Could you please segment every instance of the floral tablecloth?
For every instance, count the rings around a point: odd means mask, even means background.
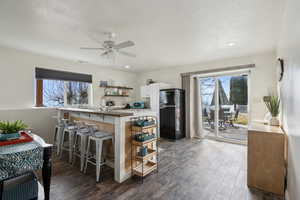
[[[4,146],[0,146],[0,181],[20,175],[28,171],[41,169],[43,164],[43,148],[37,142],[33,141],[31,142],[13,145]]]

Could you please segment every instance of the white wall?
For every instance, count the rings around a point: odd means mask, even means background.
[[[21,120],[25,123],[31,128],[33,128],[35,133],[40,136],[46,141],[49,143],[52,143],[54,138],[53,139],[54,133],[54,126],[56,125],[56,121],[52,116],[56,115],[56,110],[52,108],[53,109],[45,108],[41,108],[33,109],[30,108],[26,109],[18,109],[0,110],[0,120],[7,120],[11,121],[16,120]]]
[[[93,94],[94,104],[99,104],[104,92],[103,88],[98,87],[99,81],[112,79],[120,84],[136,88],[132,93],[132,98],[125,98],[124,101],[129,101],[135,98],[135,91],[137,90],[136,79],[136,74],[134,73],[109,69],[95,65],[83,64],[62,59],[44,56],[4,47],[0,47],[0,120],[13,120],[22,119],[29,123],[30,126],[36,130],[38,134],[44,136],[49,139],[49,135],[53,133],[53,129],[54,121],[50,118],[53,114],[53,110],[49,109],[30,109],[34,106],[35,96],[35,67],[40,67],[52,69],[69,71],[73,72],[84,73],[93,75]],[[52,123],[50,127],[48,123]]]
[[[136,74],[131,72],[119,71],[88,64],[82,64],[57,58],[43,56],[34,54],[27,52],[6,48],[0,46],[0,83],[1,87],[0,100],[0,109],[5,109],[10,108],[14,109],[19,108],[28,108],[34,106],[35,72],[35,67],[40,67],[52,69],[69,71],[73,72],[84,73],[93,75],[93,83],[94,103],[99,104],[101,96],[103,95],[103,88],[98,87],[100,80],[107,80],[111,79],[120,84],[130,86],[136,88]]]
[[[143,73],[139,75],[139,81],[141,85],[145,85],[146,80],[150,78],[154,80],[154,81],[171,83],[175,87],[181,88],[181,79],[180,75],[181,73],[197,71],[211,69],[222,68],[232,66],[248,64],[255,64],[256,66],[251,75],[251,89],[252,119],[262,120],[266,112],[265,106],[262,100],[262,97],[269,94],[271,92],[276,92],[276,56],[275,52],[269,52],[267,53],[263,53],[258,55],[236,58],[220,60],[189,66],[180,66],[173,68],[169,68],[152,71]]]
[[[300,0],[287,0],[283,21],[282,32],[278,49],[278,57],[284,58],[285,66],[285,73],[282,82],[279,84],[282,103],[282,119],[284,128],[288,135],[288,176],[287,199],[292,200],[296,200],[300,199],[300,155],[299,157],[300,149],[300,26],[299,22],[300,16]]]

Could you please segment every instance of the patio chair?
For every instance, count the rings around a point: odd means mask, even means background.
[[[210,110],[209,117],[207,119],[209,126],[210,124],[211,129],[214,129],[214,111]]]
[[[226,125],[225,124],[226,120],[225,111],[223,108],[220,108],[219,111],[219,129],[226,129]]]
[[[219,112],[219,123],[218,125],[219,129],[226,129],[225,123],[226,121],[226,117],[223,109],[220,109]],[[215,118],[214,113],[215,113],[212,109],[209,114],[209,117],[207,119],[208,124],[210,125],[211,129],[214,129],[214,116]]]
[[[206,109],[205,107],[202,111],[203,115],[202,113],[202,119],[203,121],[208,123],[209,125],[209,117]]]
[[[235,126],[234,127],[234,122],[237,121],[239,114],[239,109],[237,109],[235,113],[234,117],[229,120],[231,128],[232,127],[239,128]]]

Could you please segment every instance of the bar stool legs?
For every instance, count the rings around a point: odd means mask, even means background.
[[[69,163],[72,163],[72,159],[74,146],[73,147],[74,141],[73,141],[75,134],[73,131],[70,131],[68,137],[69,135]]]
[[[101,164],[102,152],[103,140],[97,140],[96,143],[96,182],[99,182],[100,176]]]
[[[75,137],[74,147],[73,154],[72,164],[74,165],[75,164],[76,156],[78,156],[79,155],[80,159],[80,171],[83,171],[84,169],[86,154],[87,147],[87,143],[89,135],[87,134],[81,133],[77,133]],[[80,138],[79,154],[77,152],[78,148],[78,141]]]
[[[80,151],[80,169],[82,172],[84,167],[86,155],[86,148],[87,144],[88,136],[84,136],[81,138]]]
[[[86,153],[86,159],[84,167],[84,172],[85,174],[87,170],[88,160],[90,155],[90,151],[91,141],[89,137],[88,139],[88,143]]]
[[[55,142],[57,149],[56,147],[57,153],[56,151],[57,156],[59,156],[61,151],[61,146],[62,134],[64,127],[59,125],[56,126],[55,135],[55,139],[54,144]]]
[[[55,126],[54,139],[54,143],[53,141],[55,148],[56,146],[56,152],[58,156],[58,150],[59,148],[57,143],[58,143],[57,139],[58,135],[58,131],[59,127],[58,125]]]
[[[62,158],[62,154],[63,150],[68,151],[69,153],[69,163],[73,162],[72,161],[73,152],[74,146],[73,146],[74,144],[75,130],[70,130],[66,128],[65,128],[62,134],[61,140],[60,155],[60,159]],[[67,133],[68,134],[68,138],[69,146],[67,147],[64,146],[65,141],[65,137]]]
[[[57,116],[53,116],[52,118],[56,119],[57,123],[55,127],[54,138],[53,137],[54,141],[54,145],[56,148],[56,153],[58,157],[60,155],[61,139],[62,133],[65,127],[66,121],[68,119],[61,119]]]
[[[84,170],[84,174],[85,172],[86,174],[88,162],[89,163],[96,165],[96,182],[99,182],[101,170],[101,166],[105,164],[106,163],[102,162],[102,153],[103,141],[106,140],[112,140],[112,135],[107,133],[103,133],[102,137],[100,137],[101,135],[100,133],[99,137],[91,136],[90,136],[88,140],[88,144],[86,154],[86,160]],[[96,148],[96,155],[94,159],[97,161],[95,162],[92,161],[93,157],[91,154],[91,143],[92,141],[95,142]]]

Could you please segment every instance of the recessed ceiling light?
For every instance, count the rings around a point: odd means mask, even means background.
[[[127,69],[128,69],[132,66],[128,65],[123,66]]]
[[[231,47],[236,45],[236,43],[232,42],[228,43],[227,45]]]

